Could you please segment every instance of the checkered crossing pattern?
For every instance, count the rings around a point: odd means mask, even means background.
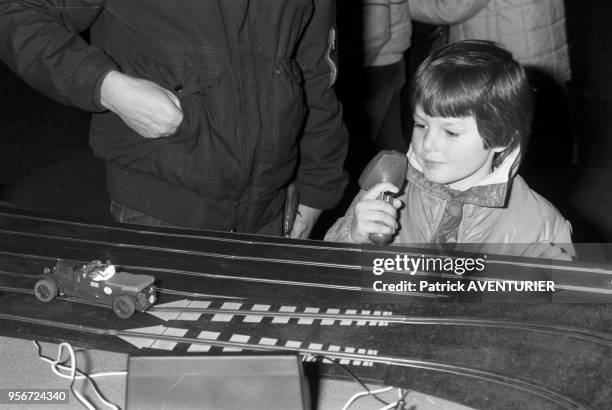
[[[278,324],[296,323],[300,325],[343,326],[388,326],[389,322],[384,320],[385,316],[392,316],[392,311],[346,309],[309,307],[299,308],[295,306],[286,306],[274,307],[268,304],[249,304],[233,302],[216,302],[189,300],[185,299],[158,305],[153,309],[149,313],[163,320],[194,321],[207,318],[213,322],[227,322],[238,319],[245,323],[260,323],[265,317],[272,317],[271,323]],[[309,315],[340,315],[363,316],[363,319],[356,320],[352,318],[343,319],[339,318],[326,318],[304,317]],[[216,313],[212,314],[196,311],[200,309],[218,309],[230,311],[226,313]],[[176,311],[164,311],[164,308],[178,309]],[[292,313],[296,313],[295,317],[291,317]],[[274,313],[283,313],[279,315]]]

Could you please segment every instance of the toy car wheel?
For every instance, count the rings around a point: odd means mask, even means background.
[[[56,281],[47,277],[36,282],[34,287],[34,291],[36,298],[42,302],[48,302],[52,300],[57,296],[58,292],[58,285]]]
[[[130,296],[124,295],[116,297],[113,301],[112,307],[115,314],[119,317],[123,319],[127,319],[133,315],[136,309],[135,302]]]

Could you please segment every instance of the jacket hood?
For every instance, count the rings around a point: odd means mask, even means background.
[[[407,173],[407,178],[438,197],[448,200],[469,204],[488,207],[504,207],[510,190],[513,177],[516,175],[521,158],[520,148],[518,147],[509,155],[508,155],[500,165],[494,168],[492,172],[483,179],[465,191],[458,191],[441,184],[431,182],[425,178],[421,167],[416,160],[412,147],[411,145],[406,155],[407,155],[409,165]]]

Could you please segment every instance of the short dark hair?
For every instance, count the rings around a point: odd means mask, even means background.
[[[533,114],[533,93],[524,68],[513,58],[511,53],[492,41],[468,40],[451,44],[441,48],[427,57],[419,67],[413,79],[411,91],[412,108],[421,107],[426,115],[438,117],[461,117],[474,116],[479,132],[483,139],[485,148],[508,147],[495,157],[493,166],[498,166],[519,144],[524,153],[530,133]]]

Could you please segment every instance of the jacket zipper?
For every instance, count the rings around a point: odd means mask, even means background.
[[[243,190],[243,185],[245,184],[247,171],[245,166],[246,162],[245,158],[246,156],[246,123],[244,101],[244,91],[242,70],[236,70],[237,76],[237,84],[239,100],[237,105],[238,107],[238,115],[240,147],[240,169],[237,189],[232,197],[232,205],[230,213],[230,232],[236,231],[237,227],[237,213],[240,205],[239,201]],[[240,36],[248,22],[247,22],[249,6],[249,0],[243,0],[240,4],[241,9],[240,24],[237,31],[236,42],[236,55],[238,63],[238,67],[241,67],[242,54],[240,44]]]

